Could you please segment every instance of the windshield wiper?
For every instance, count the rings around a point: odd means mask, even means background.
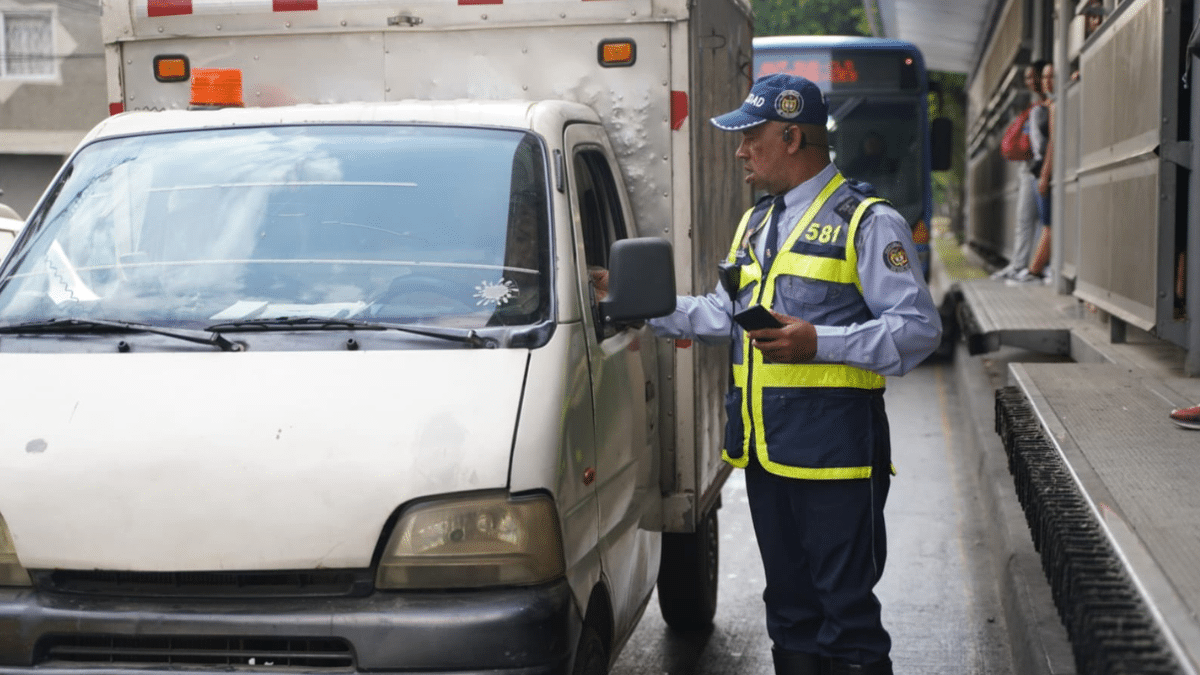
[[[435,329],[428,327],[417,328],[412,326],[386,323],[378,323],[349,319],[335,319],[315,317],[280,317],[268,318],[246,319],[220,323],[209,326],[206,330],[228,332],[261,330],[265,331],[276,330],[391,330],[462,343],[475,348],[494,348],[499,345],[495,339],[481,336],[473,329]]]
[[[139,323],[99,319],[55,319],[36,321],[17,324],[0,325],[0,334],[103,332],[117,331],[154,333],[194,343],[212,345],[224,351],[241,351],[242,347],[224,337],[219,333],[211,330],[202,331],[185,329],[165,328]]]

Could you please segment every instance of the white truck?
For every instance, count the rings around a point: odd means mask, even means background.
[[[717,509],[727,469],[720,463],[726,349],[656,339],[641,320],[671,311],[675,292],[708,292],[749,193],[738,185],[732,138],[709,127],[708,117],[738,107],[748,88],[751,51],[749,4],[740,0],[457,0],[104,0],[103,22],[113,116],[91,131],[48,188],[0,269],[0,405],[8,413],[0,431],[0,673],[302,672],[605,673],[657,589],[662,612],[672,627],[710,624],[716,604]],[[594,265],[611,269],[611,292],[600,298],[588,278]]]
[[[0,203],[0,256],[6,253],[23,227],[24,222],[15,210],[3,203]],[[0,196],[2,196],[2,191],[0,191]]]

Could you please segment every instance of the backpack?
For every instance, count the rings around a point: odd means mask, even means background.
[[[1014,161],[1025,161],[1033,158],[1031,143],[1025,127],[1030,113],[1034,106],[1030,106],[1019,114],[1010,124],[1005,131],[1000,146],[1001,155],[1007,160]]]

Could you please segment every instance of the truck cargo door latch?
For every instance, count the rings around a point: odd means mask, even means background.
[[[387,19],[387,24],[390,26],[398,26],[403,25],[410,26],[416,26],[423,23],[423,19],[419,17],[402,13]]]

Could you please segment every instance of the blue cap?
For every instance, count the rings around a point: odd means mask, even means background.
[[[739,109],[711,119],[711,123],[718,128],[727,131],[740,131],[772,120],[800,124],[823,126],[827,123],[828,109],[824,96],[817,85],[804,78],[785,74],[774,74],[761,77],[754,84],[749,94]]]

